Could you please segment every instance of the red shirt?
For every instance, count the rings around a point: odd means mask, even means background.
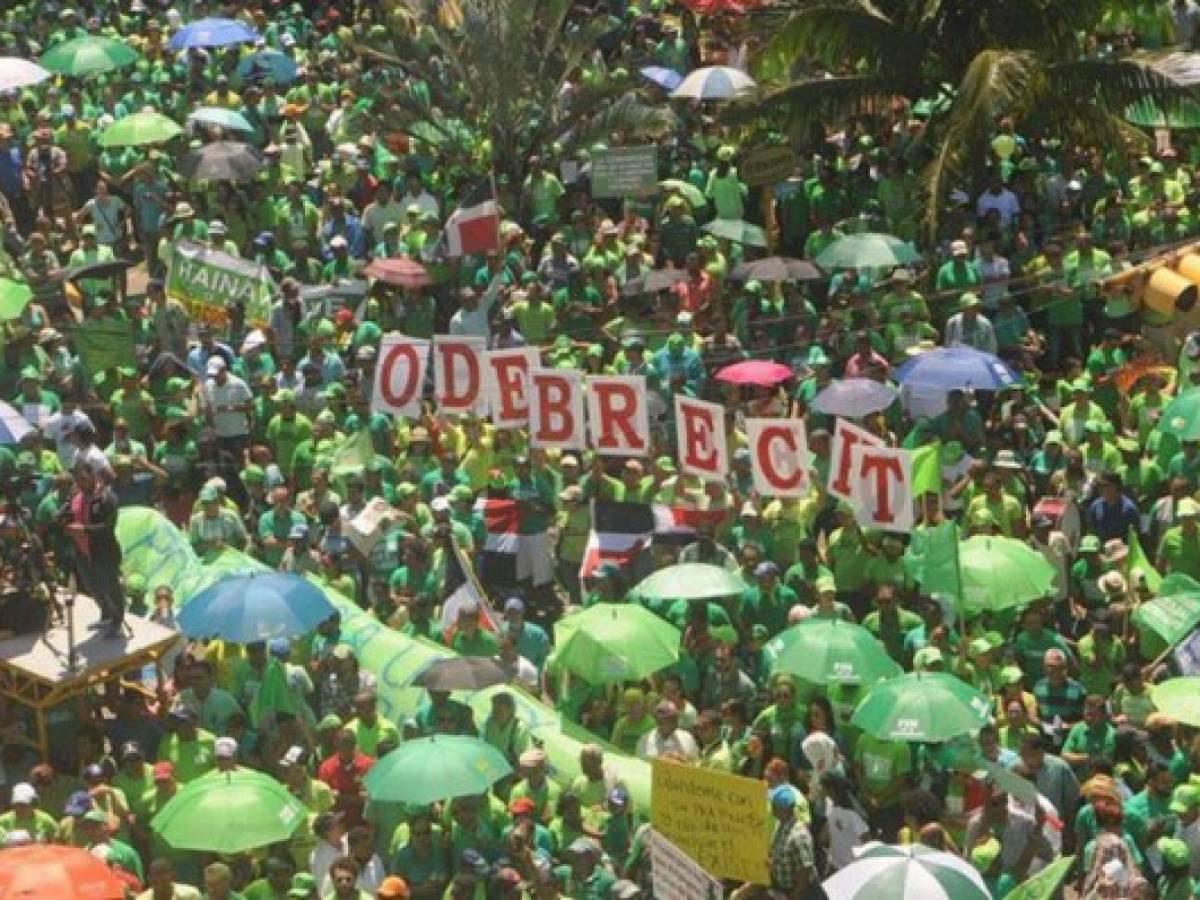
[[[362,790],[362,779],[374,764],[374,758],[356,751],[352,762],[345,764],[336,753],[322,762],[316,776],[339,794],[351,796],[358,795]]]
[[[681,310],[696,313],[707,307],[712,302],[714,289],[714,282],[711,276],[705,271],[701,271],[698,276],[692,277],[675,285],[675,291],[679,297]]]

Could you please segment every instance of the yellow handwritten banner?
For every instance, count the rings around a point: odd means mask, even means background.
[[[654,760],[652,765],[651,816],[653,827],[683,850],[711,875],[764,885],[768,883],[769,815],[765,784],[760,781],[667,761]]]

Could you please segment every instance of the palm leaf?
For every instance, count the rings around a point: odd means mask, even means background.
[[[925,223],[932,233],[936,228],[942,204],[955,181],[964,174],[968,159],[984,159],[983,146],[991,132],[996,116],[1012,107],[1028,86],[1037,69],[1035,57],[1030,53],[999,50],[984,50],[974,57],[959,85],[956,97],[946,116],[936,126],[936,148],[933,160],[923,174],[926,196]]]
[[[849,0],[843,3],[825,2],[802,8],[789,18],[771,40],[764,55],[768,62],[790,64],[798,60],[818,60],[830,67],[842,65],[847,60],[865,59],[874,70],[885,70],[905,55],[911,60],[920,58],[918,49],[910,44],[912,36],[899,33],[898,25],[866,0]]]
[[[764,93],[758,106],[759,110],[781,112],[793,123],[805,124],[838,120],[876,110],[896,94],[896,83],[884,75],[872,74],[858,74],[823,78],[808,78]]]
[[[1141,99],[1149,98],[1161,105],[1166,105],[1183,96],[1195,96],[1200,85],[1200,54],[1175,53],[1162,55],[1140,55],[1114,59],[1087,59],[1046,66],[1047,77],[1076,102],[1082,97],[1094,96],[1097,102],[1111,110],[1121,109]]]

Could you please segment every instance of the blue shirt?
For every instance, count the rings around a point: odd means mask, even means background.
[[[310,354],[306,355],[297,366],[298,371],[302,371],[310,363],[316,364],[320,368],[322,385],[328,385],[343,380],[345,373],[345,366],[340,357],[336,354],[324,351],[320,359],[315,358]]]
[[[17,196],[23,194],[23,187],[22,174],[23,162],[20,148],[15,145],[5,150],[0,150],[0,190],[8,197]]]
[[[1116,504],[1109,504],[1102,498],[1095,499],[1088,508],[1087,519],[1092,532],[1098,536],[1102,542],[1114,538],[1126,540],[1131,528],[1136,530],[1139,523],[1139,511],[1133,501],[1123,494]]]

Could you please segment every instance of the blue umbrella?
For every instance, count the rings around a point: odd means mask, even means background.
[[[819,392],[813,399],[812,408],[817,411],[829,415],[851,418],[859,418],[886,408],[892,404],[898,395],[894,388],[867,378],[846,378],[835,381]]]
[[[1020,382],[1020,376],[996,356],[985,352],[966,347],[938,348],[922,354],[904,363],[896,372],[896,380],[906,387],[948,391],[958,389],[991,390],[1003,390]]]
[[[668,91],[674,91],[682,82],[684,77],[674,70],[666,67],[656,66],[648,66],[640,69],[640,74],[648,80]]]
[[[207,18],[185,24],[169,41],[168,48],[176,52],[193,48],[216,47],[245,43],[254,43],[260,39],[258,32],[239,21],[225,18]]]
[[[235,111],[219,107],[199,107],[188,114],[188,120],[209,125],[214,125],[229,130],[252,133],[255,129],[243,115]]]
[[[245,82],[260,80],[270,81],[278,85],[290,83],[298,77],[298,65],[295,60],[283,53],[271,50],[257,52],[248,56],[239,63],[236,70],[237,76]]]
[[[300,575],[270,572],[228,576],[201,591],[185,604],[178,617],[179,628],[190,637],[213,637],[242,644],[308,634],[336,611],[322,590]]]

